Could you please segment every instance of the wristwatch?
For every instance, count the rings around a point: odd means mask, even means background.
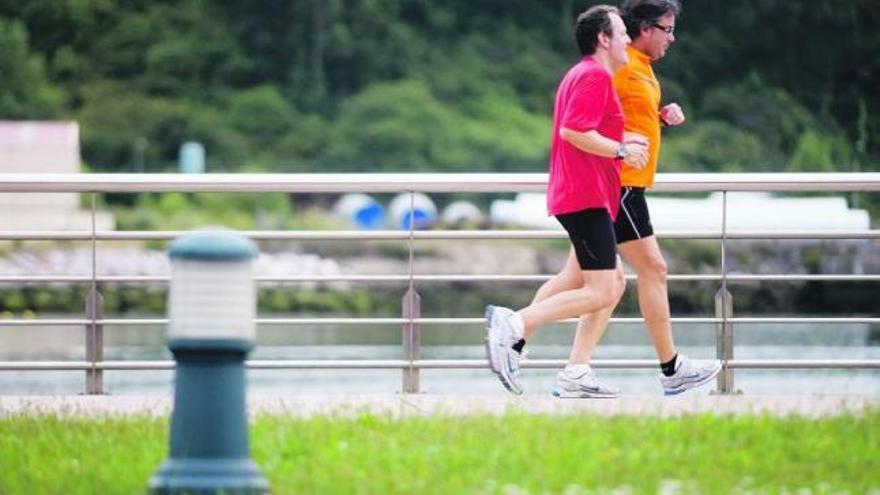
[[[628,154],[628,150],[625,144],[621,143],[618,148],[615,157],[615,159],[624,160]]]

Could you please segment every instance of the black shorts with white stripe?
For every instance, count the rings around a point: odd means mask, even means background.
[[[623,187],[621,191],[620,208],[614,225],[617,244],[648,237],[654,234],[645,195],[645,189],[636,187]]]
[[[578,211],[555,216],[567,232],[575,252],[581,270],[610,270],[616,268],[617,256],[617,245],[614,234],[614,229],[609,212],[604,208],[597,208]]]

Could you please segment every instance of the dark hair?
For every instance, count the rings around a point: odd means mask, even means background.
[[[671,12],[678,17],[681,10],[678,0],[624,0],[620,8],[621,16],[627,28],[627,32],[631,39],[635,39],[640,35],[642,27],[653,27],[658,21],[662,17]]]
[[[578,15],[575,28],[575,35],[576,41],[582,55],[591,55],[595,53],[598,43],[598,36],[600,32],[612,37],[612,28],[610,14],[618,14],[618,8],[608,5],[595,5]]]

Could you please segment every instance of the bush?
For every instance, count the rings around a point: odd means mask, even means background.
[[[766,148],[757,137],[722,121],[705,121],[696,126],[692,126],[684,131],[664,140],[661,149],[661,170],[666,171],[711,172],[731,172],[742,171],[755,172],[767,168]]]
[[[157,194],[141,194],[137,196],[134,207],[118,207],[114,208],[118,229],[123,230],[183,230],[211,225],[222,226],[242,230],[267,229],[281,229],[295,225],[291,202],[288,195],[281,193],[182,193],[172,192]]]
[[[427,84],[417,80],[404,80],[399,82],[375,84],[343,103],[338,117],[331,129],[327,149],[320,161],[336,170],[363,171],[373,172],[381,170],[409,171],[457,171],[545,169],[550,120],[526,112],[517,103],[514,95],[489,94],[471,101],[467,114],[444,104],[432,94]]]
[[[294,115],[291,107],[275,86],[265,85],[234,93],[229,100],[228,113],[227,118],[230,126],[250,138],[253,145],[253,151],[258,153],[262,150],[273,147],[278,139],[291,130],[294,120]]]
[[[799,172],[833,172],[840,169],[840,165],[850,163],[852,153],[848,143],[841,135],[830,135],[824,136],[812,130],[808,130],[801,135],[789,163],[788,170]]]
[[[802,104],[798,103],[788,92],[781,88],[768,85],[758,74],[752,73],[739,83],[717,87],[705,94],[700,107],[699,118],[725,122],[742,134],[750,135],[759,140],[762,159],[761,166],[767,169],[781,171],[785,162],[784,157],[789,155],[795,148],[801,136],[805,131],[819,127],[819,123]]]
[[[175,170],[181,143],[188,141],[200,141],[207,149],[207,170],[239,167],[249,151],[248,143],[237,130],[227,126],[221,110],[191,100],[141,95],[118,83],[107,81],[97,81],[82,90],[83,104],[75,115],[81,126],[83,154],[90,157],[89,161],[97,171],[135,171],[135,151],[138,142],[146,139],[147,147],[143,150],[144,172],[164,172]]]

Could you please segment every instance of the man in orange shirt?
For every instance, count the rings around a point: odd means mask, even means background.
[[[649,140],[649,160],[645,167],[638,169],[623,164],[621,175],[621,213],[614,224],[619,252],[636,273],[639,306],[661,364],[661,383],[666,395],[674,395],[712,380],[722,368],[718,360],[692,360],[678,354],[672,336],[666,279],[667,267],[653,232],[644,190],[653,186],[660,152],[661,125],[676,126],[684,123],[685,117],[679,105],[674,102],[661,107],[661,88],[650,65],[664,57],[669,47],[675,40],[675,21],[680,9],[677,0],[626,0],[620,10],[633,42],[628,48],[629,63],[615,74],[614,83],[624,109],[626,130],[647,136]]]
[[[660,151],[661,124],[672,126],[683,124],[685,118],[679,104],[671,103],[661,107],[661,89],[650,65],[661,59],[675,39],[675,22],[681,8],[677,0],[625,0],[619,11],[632,41],[627,48],[628,63],[616,72],[613,82],[625,115],[625,130],[628,134],[646,136],[649,142],[649,159],[644,167],[629,166],[624,160],[621,170],[621,192],[619,213],[615,222],[615,235],[620,255],[636,271],[639,305],[660,363],[660,381],[666,395],[674,395],[710,382],[722,368],[718,360],[695,360],[678,354],[672,336],[666,279],[666,264],[653,233],[644,192],[653,185]],[[589,363],[592,352],[603,334],[614,308],[610,307],[580,317],[570,361],[574,363]],[[579,386],[560,372],[554,394],[561,397],[585,398],[599,396],[591,391],[595,389],[610,390],[614,388],[604,384],[588,369],[593,389]],[[569,262],[560,273],[541,287],[533,300],[533,304],[569,288],[577,280]]]

